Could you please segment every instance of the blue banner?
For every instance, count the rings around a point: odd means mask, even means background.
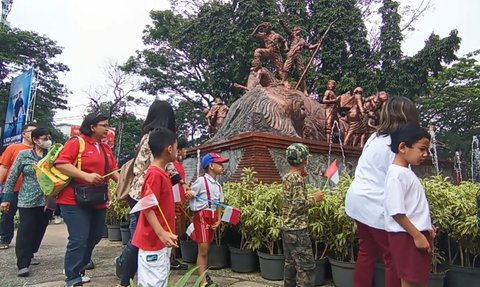
[[[21,131],[26,122],[30,101],[34,69],[32,68],[13,79],[9,93],[6,114],[5,124],[3,132],[3,147],[14,143],[18,143],[22,141]]]

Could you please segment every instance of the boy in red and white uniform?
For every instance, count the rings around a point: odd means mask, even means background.
[[[165,170],[167,163],[174,161],[177,154],[177,144],[175,134],[169,130],[164,128],[160,128],[151,132],[149,138],[149,145],[154,159],[147,170],[141,193],[141,198],[145,198],[151,194],[155,195],[159,205],[141,210],[138,223],[132,240],[132,244],[139,248],[138,261],[138,284],[142,286],[156,286],[163,287],[167,286],[170,267],[170,256],[172,247],[177,247],[177,235],[175,235],[175,206],[170,177]]]

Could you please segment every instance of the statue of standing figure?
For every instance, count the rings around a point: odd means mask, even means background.
[[[224,122],[227,115],[229,109],[228,107],[223,101],[221,97],[216,97],[213,104],[211,108],[204,111],[206,114],[207,121],[210,135],[214,134],[220,129]]]
[[[312,45],[305,41],[305,40],[302,36],[302,29],[296,25],[290,33],[289,30],[285,25],[284,27],[287,33],[290,34],[290,48],[287,54],[287,58],[283,67],[283,76],[282,81],[286,88],[291,88],[291,87],[288,81],[288,76],[291,70],[293,64],[295,64],[299,78],[304,73],[305,67],[303,60],[303,54],[304,49],[315,49],[319,44]],[[299,87],[301,91],[307,96],[308,96],[307,88],[305,78],[301,78]]]
[[[335,94],[336,84],[335,80],[328,80],[326,90],[323,97],[322,102],[325,106],[325,133],[328,144],[332,141],[332,136],[334,123],[338,118],[338,99]]]
[[[265,44],[265,48],[259,48],[255,49],[254,53],[254,57],[252,61],[252,71],[258,71],[262,66],[262,59],[269,59],[279,75],[282,80],[284,77],[283,66],[283,62],[280,47],[282,43],[287,51],[288,49],[288,44],[284,38],[279,34],[273,31],[270,23],[265,22],[258,25],[254,30],[251,35],[256,38],[263,40]]]
[[[343,144],[348,145],[352,139],[352,146],[356,146],[358,145],[363,148],[365,141],[367,129],[363,120],[363,114],[365,113],[362,95],[363,93],[363,88],[359,87],[356,87],[353,92],[353,95],[350,96],[350,102],[349,104],[350,108],[347,113],[346,118],[348,123],[348,127]]]

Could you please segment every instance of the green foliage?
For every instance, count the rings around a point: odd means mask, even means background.
[[[480,103],[480,66],[474,57],[479,55],[480,51],[476,51],[461,58],[450,66],[444,69],[435,77],[432,76],[428,78],[428,92],[418,97],[417,102],[421,111],[422,120],[425,127],[428,123],[434,123],[437,127],[437,138],[446,143],[450,151],[461,151],[463,155],[470,155],[471,142],[472,136],[480,134],[480,106],[476,103]]]
[[[353,179],[351,176],[343,176],[337,186],[331,192],[327,192],[324,199],[309,210],[309,218],[312,237],[317,246],[319,242],[326,244],[325,249],[322,255],[328,254],[339,260],[346,261],[354,261],[354,251],[357,245],[356,228],[352,219],[347,216],[345,212],[345,199],[346,193]],[[316,258],[324,257],[316,254]]]
[[[188,282],[192,276],[197,270],[199,266],[192,268],[185,274],[174,283],[170,282],[168,283],[168,287],[182,287],[189,286]],[[196,287],[200,287],[202,283],[202,280],[206,273],[206,270],[202,275],[198,277],[194,284],[191,286]],[[130,279],[130,286],[133,287],[142,287],[142,285],[138,285],[132,280],[134,279]]]
[[[224,189],[226,199],[226,203],[241,210],[239,230],[242,236],[241,248],[245,249],[256,250],[261,248],[265,248],[269,250],[270,254],[281,253],[279,241],[281,238],[281,218],[282,188],[280,184],[271,184],[255,183],[254,174],[253,170],[245,168],[242,182],[225,184]]]
[[[458,185],[453,185],[448,179],[440,177],[433,177],[422,181],[428,198],[431,214],[433,224],[437,226],[441,232],[445,232],[448,236],[449,241],[458,242],[458,251],[455,252],[460,256],[460,266],[473,266],[472,257],[477,257],[480,253],[480,230],[477,225],[477,199],[480,195],[480,185],[465,181]],[[453,264],[457,256],[452,254],[450,249],[448,256],[450,264]]]
[[[172,103],[175,107],[175,116],[177,131],[177,135],[184,135],[186,139],[194,145],[200,144],[204,142],[208,139],[208,134],[207,123],[205,115],[200,109],[196,109],[194,105],[191,102],[183,100],[175,104],[172,99]]]
[[[67,109],[67,105],[66,97],[69,93],[65,86],[61,84],[58,78],[58,74],[69,71],[67,66],[52,59],[62,54],[62,48],[58,46],[56,42],[45,36],[41,36],[34,32],[24,31],[1,24],[0,25],[0,114],[5,114],[6,101],[10,86],[11,79],[30,67],[34,67],[36,72],[36,78],[38,83],[35,106],[35,120],[38,124],[49,128],[53,128],[53,115],[57,109],[63,110]]]
[[[129,205],[124,201],[118,201],[115,195],[117,183],[110,179],[109,185],[109,189],[112,194],[112,206],[107,209],[106,218],[106,224],[114,225],[118,225],[123,222],[127,222],[130,210]]]

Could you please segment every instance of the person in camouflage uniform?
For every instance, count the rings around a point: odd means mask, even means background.
[[[287,148],[286,153],[286,157],[290,167],[289,171],[283,178],[283,188],[284,196],[282,212],[282,226],[283,246],[285,258],[284,273],[284,286],[288,287],[303,286],[315,286],[315,276],[314,272],[315,266],[311,240],[309,236],[308,225],[308,210],[318,201],[322,200],[324,196],[323,191],[318,191],[311,197],[308,196],[304,178],[309,175],[306,171],[307,159],[309,155],[309,150],[306,145],[299,143],[294,143]]]

